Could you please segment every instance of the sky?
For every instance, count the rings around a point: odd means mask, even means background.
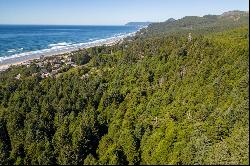
[[[122,25],[128,22],[139,21],[145,21],[160,22],[172,18],[178,19],[187,16],[202,16],[208,14],[221,14],[226,11],[233,10],[238,10],[249,11],[249,0],[0,0],[0,24],[24,24],[67,25]]]

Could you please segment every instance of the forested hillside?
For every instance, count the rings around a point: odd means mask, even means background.
[[[145,29],[139,33],[143,33],[143,37],[151,37],[157,35],[181,34],[190,33],[195,32],[193,33],[205,35],[203,34],[205,34],[223,31],[229,29],[230,29],[248,24],[249,20],[249,12],[243,11],[228,11],[230,12],[226,12],[221,15],[206,15],[202,17],[194,16],[187,16],[183,18],[178,20],[173,20],[175,19],[171,18],[164,22],[160,23],[154,23],[149,25],[149,28]]]
[[[87,54],[90,58],[88,62],[61,72],[57,77],[42,78],[38,75],[33,75],[42,69],[34,65],[13,67],[0,74],[0,164],[106,164],[199,164],[249,164],[249,69],[249,35],[248,20],[230,27],[225,21],[219,30],[206,31],[213,26],[211,22],[205,24],[212,26],[193,29],[191,38],[186,34],[191,32],[186,30],[181,31],[180,20],[169,20],[176,25],[176,32],[169,33],[162,24],[151,24],[149,28],[138,33],[137,36],[114,46],[90,48],[84,52],[80,51],[73,54],[74,59],[79,59]],[[192,24],[194,28],[200,21],[195,16]],[[21,75],[20,79],[15,78],[19,74]]]

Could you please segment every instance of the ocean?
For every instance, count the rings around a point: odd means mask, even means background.
[[[73,48],[78,48],[89,45],[94,43],[103,42],[106,40],[127,36],[137,31],[141,27],[135,26],[74,26],[68,25],[64,26],[60,25],[0,25],[0,65],[8,61],[18,58],[28,56],[36,56],[56,52],[59,50],[69,50]]]

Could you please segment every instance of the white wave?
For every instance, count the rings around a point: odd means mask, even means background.
[[[53,50],[65,48],[68,46],[62,46],[58,45],[60,46],[54,46],[49,49]]]
[[[50,47],[61,46],[67,46],[72,44],[73,43],[62,42],[61,43],[51,44],[47,45]]]
[[[32,57],[38,57],[42,55],[52,55],[73,51],[80,48],[87,48],[96,46],[100,46],[104,44],[108,44],[113,42],[116,40],[120,40],[129,36],[133,36],[137,33],[135,32],[131,32],[133,33],[123,33],[117,34],[109,38],[100,39],[88,42],[83,43],[79,43],[75,44],[64,42],[53,44],[49,44],[49,47],[51,48],[34,51],[32,51],[16,54],[9,56],[0,57],[0,65],[4,61],[12,59],[23,58],[27,56]],[[22,47],[21,49],[23,49]]]
[[[89,41],[93,41],[99,39],[97,38],[90,38]]]
[[[11,52],[16,52],[16,49],[11,49],[6,52],[13,53]]]
[[[7,52],[11,53],[19,51],[22,51],[23,49],[24,48],[20,48],[16,49],[9,49]]]
[[[82,30],[80,29],[44,29],[42,30],[47,30],[60,31],[73,31]]]

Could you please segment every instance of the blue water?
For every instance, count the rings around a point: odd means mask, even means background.
[[[124,35],[130,33],[137,31],[140,27],[130,26],[70,26],[34,25],[0,25],[0,61],[9,57],[22,53],[39,50],[48,49],[55,47],[68,46],[73,45],[79,43],[85,43],[107,38]]]

